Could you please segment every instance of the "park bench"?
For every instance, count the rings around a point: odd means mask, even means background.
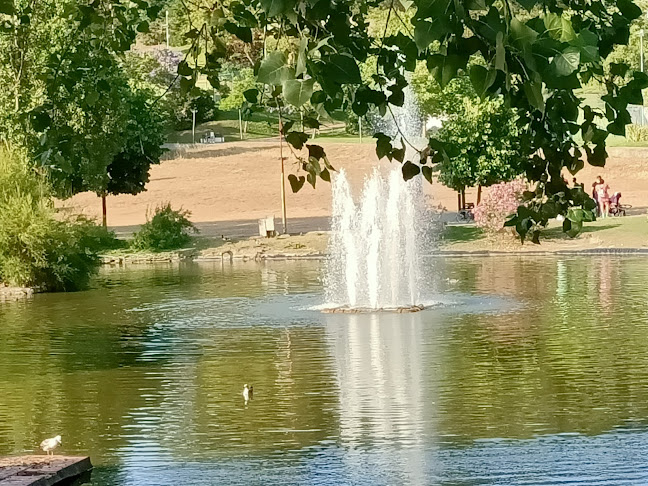
[[[219,134],[215,134],[214,132],[209,132],[209,133],[204,136],[206,137],[201,138],[200,143],[205,144],[223,143],[225,140],[224,136]]]

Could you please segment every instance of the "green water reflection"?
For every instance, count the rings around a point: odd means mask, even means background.
[[[431,259],[423,263],[430,277],[423,294],[445,305],[414,315],[325,315],[308,308],[321,302],[320,262],[274,262],[265,264],[160,266],[132,269],[109,268],[102,271],[93,290],[81,293],[41,295],[28,302],[0,305],[0,454],[30,453],[44,437],[61,433],[64,454],[89,453],[99,467],[100,484],[150,484],[132,478],[151,467],[161,468],[163,477],[178,477],[178,465],[189,462],[209,465],[255,458],[270,461],[279,456],[290,458],[289,468],[304,462],[310,451],[363,451],[385,454],[378,462],[398,477],[424,476],[425,461],[399,466],[390,462],[390,451],[401,449],[427,451],[459,446],[470,448],[479,439],[527,439],[543,435],[575,432],[595,436],[628,425],[642,428],[648,416],[648,304],[645,286],[648,276],[648,259],[603,256],[588,258],[533,258]],[[241,394],[243,383],[254,384],[255,399],[245,406]]]

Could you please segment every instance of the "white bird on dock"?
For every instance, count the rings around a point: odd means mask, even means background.
[[[247,405],[250,397],[250,390],[247,383],[246,385],[245,383],[244,388],[242,393],[245,403],[245,405]]]
[[[57,446],[61,444],[61,436],[57,435],[56,437],[43,440],[40,445],[40,448],[44,451],[49,455],[54,455],[54,450]]]

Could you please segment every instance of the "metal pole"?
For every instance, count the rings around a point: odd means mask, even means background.
[[[642,74],[644,71],[644,29],[641,29],[639,33],[640,35],[640,67]],[[642,102],[641,111],[641,124],[643,127],[644,123],[644,106]]]
[[[360,117],[358,117],[359,136],[359,140],[361,144],[362,142],[362,118]]]
[[[196,109],[192,109],[192,143],[195,144],[195,136],[196,118]]]
[[[286,210],[286,204],[285,181],[285,173],[283,151],[283,137],[282,132],[283,126],[280,112],[279,117],[279,134],[280,148],[281,170],[281,197],[282,213],[283,233],[287,235]]]
[[[169,27],[168,14],[168,10],[166,10],[165,16],[165,20],[166,40],[166,47],[168,50],[169,46]]]

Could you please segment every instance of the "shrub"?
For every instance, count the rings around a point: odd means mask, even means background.
[[[6,284],[22,286],[34,286],[53,291],[62,290],[77,290],[85,287],[99,262],[97,252],[100,242],[93,234],[97,225],[85,219],[57,219],[51,196],[51,189],[45,178],[28,167],[25,161],[0,149],[0,280]]]
[[[648,126],[644,126],[635,124],[631,124],[626,127],[626,136],[629,142],[643,142],[648,141]]]
[[[504,227],[504,223],[508,217],[515,212],[521,201],[522,194],[526,189],[526,183],[519,178],[514,181],[496,184],[489,187],[488,190],[480,203],[474,210],[475,221],[476,225],[491,233],[500,232]]]
[[[150,220],[147,216],[147,221],[135,235],[132,245],[134,248],[142,250],[152,250],[156,251],[177,249],[182,247],[191,241],[190,233],[197,233],[198,231],[194,225],[188,219],[191,213],[186,210],[173,210],[169,202],[160,206],[156,207],[154,215]]]
[[[192,128],[193,120],[193,115],[192,110],[196,110],[196,125],[209,121],[214,120],[218,112],[212,93],[199,88],[195,90],[192,90],[192,94],[183,94],[178,91],[171,91],[167,97],[166,104],[169,119],[176,130],[188,130]]]

